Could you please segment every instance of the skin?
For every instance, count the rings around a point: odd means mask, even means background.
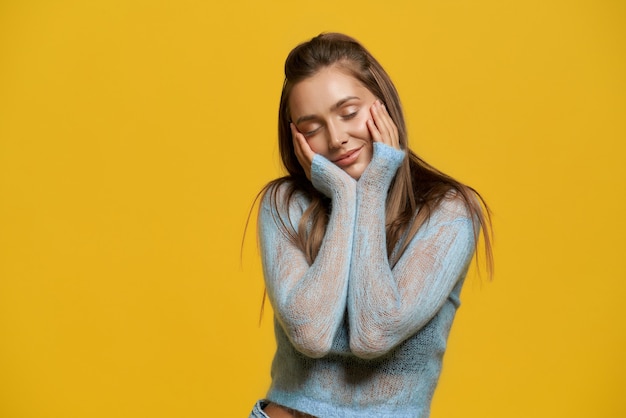
[[[296,156],[310,181],[312,160],[317,153],[334,162],[357,181],[373,158],[373,142],[381,142],[400,150],[398,130],[382,102],[375,96],[358,80],[337,65],[322,69],[312,76],[294,85],[289,100],[290,115],[293,122],[290,124]],[[289,409],[271,402],[263,411],[272,418],[281,418],[312,417],[306,414]],[[343,161],[341,157],[348,155]]]
[[[314,75],[294,85],[289,100],[290,115],[292,120],[291,127],[296,157],[310,180],[312,159],[317,153],[336,164],[355,180],[359,179],[373,157],[373,142],[382,142],[399,150],[399,138],[397,128],[388,113],[383,103],[367,89],[364,85],[345,70],[335,65],[321,69]]]
[[[263,411],[271,418],[316,418],[308,414],[307,414],[287,408],[277,404],[271,403],[265,407]]]

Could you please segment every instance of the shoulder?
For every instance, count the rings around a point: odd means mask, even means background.
[[[479,207],[477,199],[473,193],[462,193],[456,189],[449,189],[444,195],[436,204],[432,209],[430,217],[432,222],[443,223],[456,221],[467,220],[473,223],[476,219],[475,207]]]
[[[439,203],[437,210],[445,211],[453,215],[463,216],[468,217],[470,216],[470,212],[468,208],[468,203],[461,193],[456,189],[452,189],[447,191]]]
[[[261,199],[260,210],[282,216],[286,215],[291,217],[294,215],[301,214],[310,205],[310,199],[305,192],[298,188],[294,181],[287,177],[283,177],[270,182],[261,192]]]

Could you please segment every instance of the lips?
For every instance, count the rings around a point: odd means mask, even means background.
[[[356,161],[363,147],[359,147],[361,148],[354,149],[342,154],[337,158],[332,162],[341,167],[345,167],[350,165]]]

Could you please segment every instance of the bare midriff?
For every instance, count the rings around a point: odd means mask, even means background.
[[[314,416],[273,403],[269,403],[263,410],[270,418],[315,418]]]

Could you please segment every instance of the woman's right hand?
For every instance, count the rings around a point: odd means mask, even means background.
[[[307,178],[311,181],[311,171],[312,163],[315,153],[311,148],[303,134],[299,132],[295,125],[291,122],[290,125],[294,149],[297,159],[304,170]]]

